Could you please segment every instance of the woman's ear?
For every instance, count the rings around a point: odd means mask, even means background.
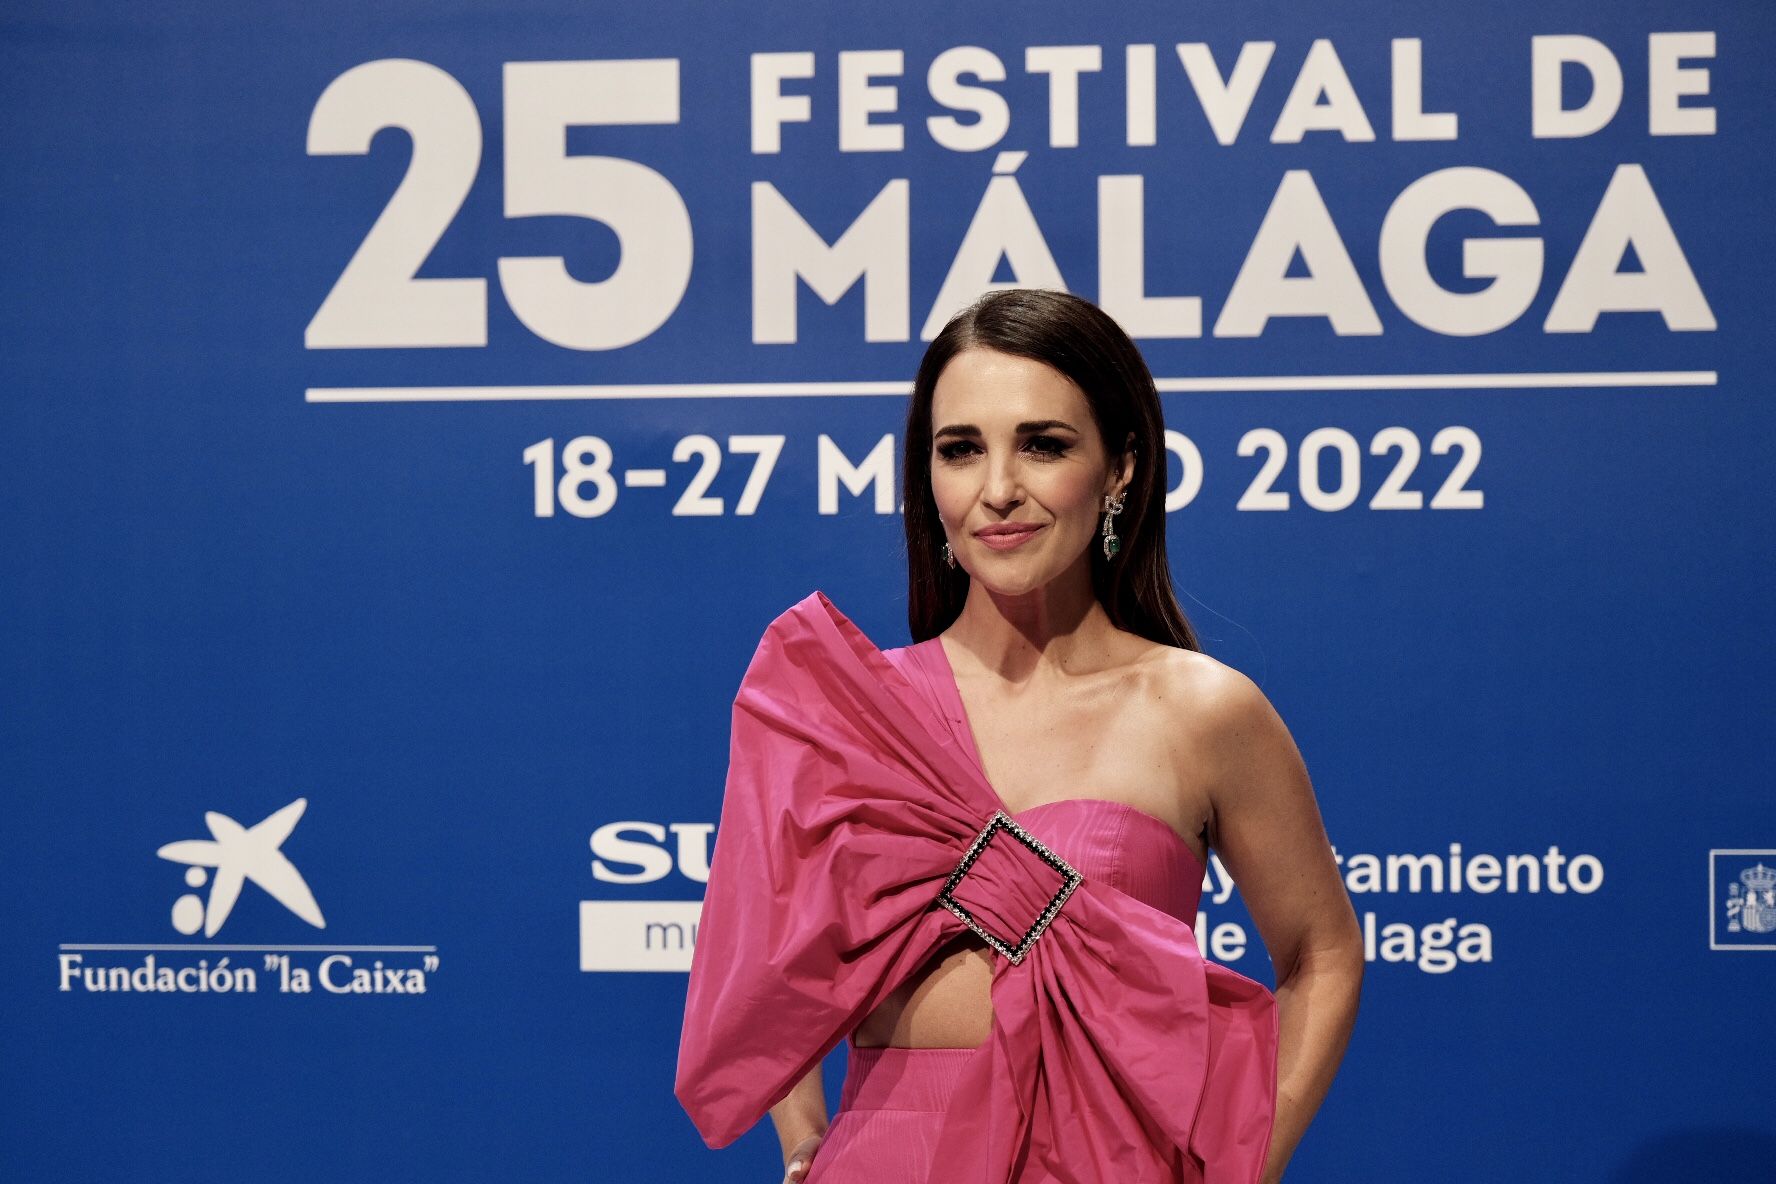
[[[1136,466],[1139,462],[1135,446],[1135,435],[1131,430],[1127,436],[1123,450],[1118,459],[1117,472],[1114,493],[1120,497],[1132,482]]]

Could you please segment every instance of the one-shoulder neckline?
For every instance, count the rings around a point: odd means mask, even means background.
[[[1079,796],[1045,801],[1014,811],[987,776],[953,666],[939,636],[934,636],[922,644],[933,648],[943,676],[936,680],[961,726],[959,732],[967,755],[981,774],[982,781],[992,792],[1002,810],[1014,819],[1050,806],[1084,802],[1105,804],[1138,816],[1163,829],[1200,870],[1205,862],[1184,837],[1166,820],[1147,810],[1121,800],[1089,796]]]

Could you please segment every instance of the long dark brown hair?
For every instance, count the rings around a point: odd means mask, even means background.
[[[939,553],[945,538],[931,486],[932,406],[937,379],[952,359],[968,347],[982,347],[1038,361],[1060,372],[1084,392],[1107,454],[1114,460],[1132,431],[1137,465],[1114,525],[1120,544],[1117,555],[1107,560],[1095,540],[1090,549],[1093,592],[1115,626],[1160,643],[1200,651],[1196,634],[1174,596],[1165,544],[1163,419],[1154,380],[1139,350],[1113,319],[1091,302],[1064,292],[1036,289],[1008,289],[991,292],[951,318],[927,348],[916,376],[903,439],[904,522],[908,571],[908,621],[915,643],[938,635],[957,618],[966,599],[970,578],[960,566],[949,568]]]

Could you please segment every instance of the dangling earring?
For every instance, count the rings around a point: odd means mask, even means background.
[[[950,545],[946,540],[941,549],[941,554],[947,566],[953,569],[956,567],[956,561]]]
[[[1106,513],[1102,530],[1102,546],[1106,560],[1112,557],[1120,550],[1120,541],[1114,530],[1113,521],[1114,515],[1123,509],[1123,497],[1105,494]]]

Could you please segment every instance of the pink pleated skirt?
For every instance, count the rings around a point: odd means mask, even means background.
[[[838,1109],[803,1184],[919,1184],[929,1178],[937,1136],[966,1062],[979,1050],[972,1048],[928,1048],[862,1047],[849,1044],[847,1069]]]

